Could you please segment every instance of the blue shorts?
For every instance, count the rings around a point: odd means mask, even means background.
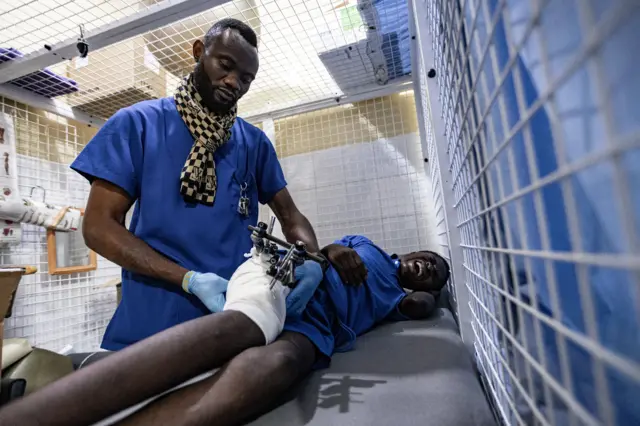
[[[302,316],[297,318],[287,318],[284,326],[284,330],[300,333],[307,337],[316,347],[320,355],[313,366],[314,370],[329,367],[331,357],[334,351],[335,341],[332,328],[336,316],[327,292],[321,285],[316,291],[313,297],[308,304]]]

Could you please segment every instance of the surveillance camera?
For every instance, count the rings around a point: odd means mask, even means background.
[[[80,57],[82,58],[86,58],[89,52],[89,45],[84,40],[80,40],[77,44],[76,46]]]

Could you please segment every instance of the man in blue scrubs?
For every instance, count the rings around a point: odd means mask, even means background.
[[[368,270],[367,279],[361,285],[347,285],[332,266],[328,269],[322,284],[318,287],[301,315],[287,318],[284,334],[299,336],[295,340],[279,341],[267,346],[258,346],[259,329],[239,316],[232,317],[228,311],[193,320],[158,334],[100,362],[79,371],[22,400],[17,401],[0,411],[0,424],[21,420],[23,424],[45,424],[66,426],[90,424],[167,390],[203,372],[228,364],[212,377],[187,386],[157,400],[126,420],[122,425],[238,425],[269,408],[294,383],[315,368],[327,366],[333,352],[352,350],[356,338],[384,320],[396,321],[426,318],[434,311],[436,295],[449,278],[449,266],[441,256],[431,252],[418,252],[400,256],[390,256],[365,237],[348,236],[323,249],[323,253],[341,253],[342,261],[360,258]],[[236,331],[216,332],[225,321],[238,323]],[[113,392],[112,386],[118,386],[118,392]],[[405,288],[414,291],[407,295]]]
[[[192,54],[197,64],[193,72],[181,82],[174,97],[141,102],[119,111],[110,118],[70,166],[89,180],[92,184],[83,224],[83,234],[88,247],[122,267],[122,300],[105,333],[102,348],[109,350],[119,350],[175,325],[222,309],[227,282],[252,246],[246,226],[257,223],[258,203],[268,204],[278,218],[288,241],[303,240],[310,251],[318,251],[316,236],[310,223],[296,207],[286,188],[286,182],[273,146],[262,131],[236,116],[236,103],[248,90],[258,71],[257,39],[255,33],[239,20],[225,19],[212,26],[203,41],[195,41]],[[366,273],[360,261],[345,267],[337,265],[341,271],[361,281]],[[124,216],[135,202],[135,206],[129,231],[124,226]]]

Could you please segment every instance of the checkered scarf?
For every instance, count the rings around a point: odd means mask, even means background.
[[[217,187],[217,182],[214,152],[231,137],[231,129],[235,121],[237,108],[235,106],[227,113],[223,115],[217,115],[206,108],[202,103],[202,98],[194,87],[192,73],[179,84],[174,96],[177,110],[187,126],[195,141],[181,173],[180,182],[181,180],[180,192],[185,200],[210,206],[214,203]]]

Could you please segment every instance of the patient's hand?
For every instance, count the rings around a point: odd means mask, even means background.
[[[436,302],[434,296],[427,292],[415,291],[406,296],[400,303],[399,309],[402,314],[411,319],[423,319],[429,317],[435,310]]]
[[[367,279],[367,269],[359,255],[354,249],[338,244],[331,244],[323,248],[322,252],[338,273],[342,282],[347,285],[360,285]]]
[[[291,291],[286,300],[287,316],[292,317],[297,317],[301,316],[309,301],[310,301],[323,278],[323,274],[322,267],[314,261],[308,260],[295,269],[295,277],[297,281],[295,288]]]

